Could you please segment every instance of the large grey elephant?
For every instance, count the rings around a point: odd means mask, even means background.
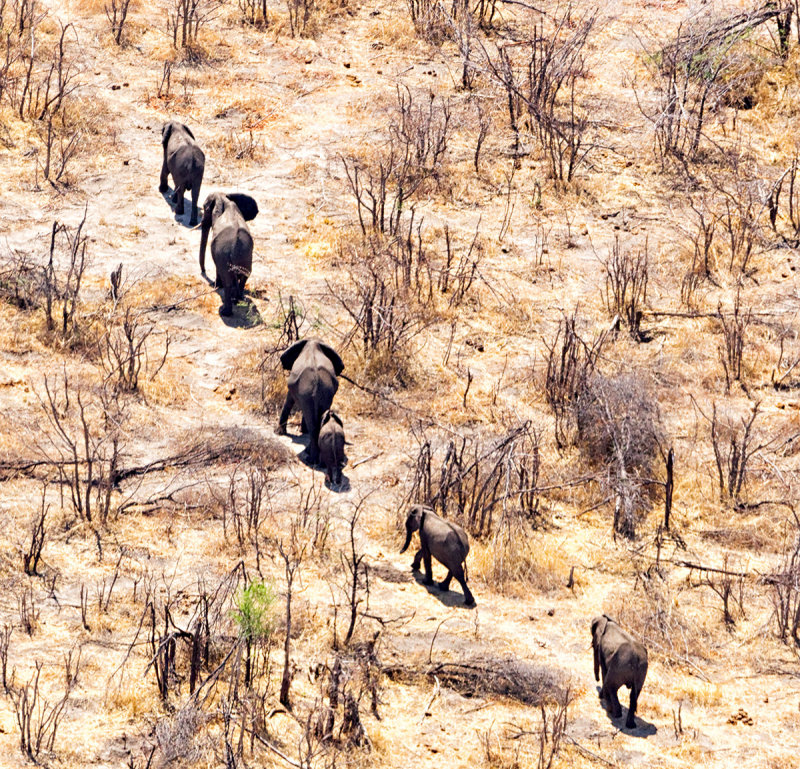
[[[205,198],[199,257],[201,272],[205,276],[205,252],[210,230],[214,231],[211,242],[211,252],[216,268],[216,285],[222,287],[224,292],[223,303],[220,313],[225,316],[232,314],[232,303],[243,299],[245,283],[251,272],[253,243],[246,221],[252,220],[259,213],[256,201],[249,196],[237,193],[226,194],[214,193]]]
[[[340,484],[342,480],[342,468],[345,463],[344,449],[345,443],[345,437],[342,420],[337,413],[330,409],[322,415],[318,441],[321,463],[326,467],[326,475],[332,484]]]
[[[172,175],[175,188],[172,202],[176,205],[175,213],[181,217],[184,213],[184,192],[188,189],[191,194],[191,207],[190,226],[196,226],[198,219],[198,199],[204,172],[205,155],[198,145],[192,132],[187,126],[176,121],[167,121],[162,128],[163,160],[160,179],[159,191],[163,193],[168,189],[168,174]]]
[[[466,605],[474,605],[475,599],[467,585],[464,566],[469,550],[469,542],[466,532],[458,525],[442,518],[431,509],[422,505],[414,505],[409,510],[405,524],[407,536],[401,554],[408,548],[414,532],[419,530],[420,548],[415,555],[412,565],[413,570],[418,570],[422,560],[425,566],[425,584],[433,584],[431,557],[435,558],[448,569],[447,577],[438,585],[443,590],[448,590],[452,577],[456,578],[463,590]]]
[[[329,346],[317,339],[309,338],[294,343],[280,357],[281,364],[285,370],[289,370],[288,391],[276,431],[279,434],[286,434],[286,424],[293,408],[298,407],[302,413],[301,431],[309,434],[308,461],[315,464],[319,458],[319,446],[318,441],[323,414],[329,410],[338,387],[338,377],[344,369],[344,364],[338,354]]]
[[[626,721],[626,727],[632,729],[636,727],[635,716],[638,699],[646,677],[648,666],[648,656],[646,647],[636,640],[612,619],[604,614],[593,619],[591,625],[595,680],[600,680],[599,674],[602,670],[602,684],[600,697],[607,700],[611,707],[613,718],[619,718],[622,712],[617,692],[622,685],[627,686],[631,691],[629,708]]]

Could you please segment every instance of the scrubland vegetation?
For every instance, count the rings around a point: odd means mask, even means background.
[[[3,766],[252,767],[436,766],[505,767],[795,767],[800,716],[800,285],[796,271],[800,241],[800,16],[792,3],[587,2],[264,0],[0,0],[0,581],[0,762]],[[161,124],[168,118],[189,124],[207,156],[203,191],[245,191],[259,202],[247,299],[221,319],[218,294],[199,276],[199,237],[158,192]],[[299,417],[284,438],[273,434],[287,385],[278,356],[306,335],[324,338],[346,364],[336,401],[349,441],[345,484],[336,488],[300,460]],[[402,548],[404,510],[421,501],[469,532],[468,578],[478,606],[466,609],[458,587],[446,593],[415,580]],[[632,731],[604,712],[593,680],[589,624],[606,611],[649,647],[649,670]]]

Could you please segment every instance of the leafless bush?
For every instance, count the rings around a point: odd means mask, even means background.
[[[635,538],[637,523],[647,509],[649,488],[652,484],[652,466],[659,449],[661,434],[658,406],[645,382],[633,373],[611,377],[595,372],[580,393],[576,404],[578,444],[584,456],[600,473],[598,480],[608,497],[615,500],[614,531],[630,538]]]
[[[711,439],[715,461],[720,499],[739,507],[742,501],[742,494],[746,485],[748,467],[753,456],[767,446],[769,442],[755,442],[754,425],[759,414],[760,402],[754,402],[750,413],[747,417],[743,416],[736,420],[730,413],[723,416],[718,415],[716,403],[712,406],[712,416],[710,420]]]
[[[730,556],[725,555],[721,569],[713,570],[704,570],[701,575],[701,584],[709,588],[719,597],[722,602],[723,621],[729,630],[733,629],[738,618],[745,618],[744,597],[744,588],[745,574],[741,572],[735,572],[730,569]]]
[[[797,378],[789,378],[800,364],[800,336],[791,321],[780,328],[778,335],[779,347],[778,359],[771,373],[771,380],[773,387],[777,390],[788,390],[798,386],[800,382]]]
[[[88,263],[87,254],[88,237],[83,230],[86,220],[86,209],[83,218],[74,230],[54,220],[51,232],[49,255],[49,260],[43,271],[41,287],[43,297],[47,329],[58,334],[65,343],[72,343],[79,335],[79,316],[77,311],[80,305],[80,294],[83,277]],[[63,265],[56,269],[56,254]]]
[[[745,345],[747,332],[752,320],[752,314],[750,309],[743,311],[740,304],[740,288],[737,288],[732,313],[724,313],[720,303],[717,310],[717,315],[723,339],[723,343],[718,348],[719,355],[725,374],[727,392],[729,391],[733,383],[742,380]]]
[[[288,539],[281,538],[277,544],[278,552],[283,563],[286,582],[285,626],[284,651],[284,660],[279,699],[280,703],[291,710],[290,693],[292,674],[290,655],[292,626],[292,604],[294,583],[300,572],[301,567],[306,557],[308,543],[302,535],[302,530],[297,520],[291,522]]]
[[[549,161],[552,176],[562,182],[569,182],[577,169],[597,144],[589,135],[589,129],[593,127],[580,103],[580,85],[587,75],[583,50],[597,20],[597,9],[587,12],[577,19],[571,4],[563,9],[534,23],[533,35],[526,40],[496,44],[493,54],[484,48],[484,56],[490,76],[505,91],[509,113],[509,123],[515,137],[515,153],[520,153],[523,112],[527,116],[529,125]]]
[[[36,604],[36,600],[32,588],[29,586],[22,590],[18,598],[18,609],[20,621],[20,626],[26,633],[31,638],[38,627],[40,611]]]
[[[584,342],[577,332],[577,310],[570,316],[566,316],[560,323],[552,342],[544,341],[548,352],[544,389],[546,399],[555,417],[555,437],[558,448],[564,448],[574,441],[576,425],[576,407],[580,396],[594,371],[605,339],[605,335],[598,336],[591,344]]]
[[[265,29],[268,25],[267,4],[267,0],[237,0],[239,9],[242,15],[242,21],[246,24],[253,26],[263,26]]]
[[[388,138],[369,159],[354,156],[340,157],[348,182],[348,187],[355,200],[362,233],[366,234],[368,230],[399,236],[401,218],[408,203],[428,179],[439,180],[451,131],[449,101],[431,93],[427,94],[427,103],[420,104],[418,98],[411,91],[398,88],[396,108],[389,120]]]
[[[796,648],[800,648],[800,524],[795,515],[794,527],[791,533],[794,540],[785,554],[780,571],[765,578],[765,582],[769,585],[773,604],[777,636],[784,643],[793,642]]]
[[[155,724],[155,736],[161,756],[166,764],[181,760],[190,761],[197,758],[199,754],[199,748],[196,744],[196,735],[205,719],[203,713],[190,702],[176,712],[173,716],[161,718]]]
[[[36,256],[28,251],[10,251],[0,259],[0,298],[5,301],[21,309],[33,309],[38,306],[41,298],[40,292],[42,273],[42,267]]]
[[[217,16],[227,0],[170,0],[167,12],[167,29],[175,48],[190,48],[196,45],[200,29]]]
[[[223,532],[226,539],[233,533],[241,553],[245,553],[250,545],[256,553],[257,565],[260,561],[259,533],[271,501],[270,472],[267,465],[257,462],[237,464],[231,471],[226,496],[223,501]]]
[[[46,522],[50,507],[47,501],[47,493],[48,485],[44,482],[42,490],[41,501],[38,509],[32,516],[28,528],[28,534],[22,554],[23,570],[26,575],[33,576],[37,574],[38,567],[48,532]]]
[[[3,691],[8,695],[10,684],[8,666],[11,637],[13,628],[9,624],[4,624],[0,633],[0,670],[2,681]]]
[[[781,12],[776,5],[769,5],[724,17],[693,15],[680,23],[672,40],[647,58],[656,81],[657,103],[652,110],[640,105],[644,114],[654,125],[656,151],[663,164],[669,158],[677,159],[688,171],[688,163],[696,159],[701,151],[701,144],[707,120],[726,105],[749,106],[735,101],[752,85],[751,63],[743,50],[743,42],[751,38],[755,29]]]
[[[539,436],[531,424],[526,422],[511,429],[504,435],[487,439],[477,433],[449,437],[447,441],[435,441],[423,434],[417,436],[419,447],[408,497],[411,501],[428,505],[439,511],[446,517],[459,523],[475,536],[487,536],[510,520],[521,519],[534,526],[541,524],[537,486],[540,468]]]
[[[68,501],[76,517],[91,523],[105,524],[113,511],[114,491],[118,481],[125,438],[126,406],[113,391],[104,388],[91,392],[72,385],[65,370],[59,379],[44,377],[44,394],[39,394],[39,404],[46,420],[46,428],[32,438],[40,454],[54,469],[62,486],[68,493]]]
[[[39,764],[40,753],[53,751],[57,731],[62,719],[78,674],[80,665],[80,654],[73,660],[73,652],[64,657],[65,689],[63,696],[53,703],[46,699],[40,688],[40,675],[44,664],[37,660],[34,664],[35,669],[30,679],[24,684],[11,683],[9,690],[20,734],[20,749],[29,760]]]
[[[778,178],[771,187],[768,200],[769,216],[770,224],[776,235],[789,245],[795,248],[800,245],[800,180],[797,175],[800,170],[799,160],[796,155],[789,166]],[[783,195],[784,185],[787,185],[786,195]]]
[[[115,307],[105,321],[105,330],[98,343],[99,359],[105,373],[105,381],[111,383],[116,389],[127,392],[138,391],[141,377],[153,382],[166,362],[170,343],[169,332],[163,332],[163,353],[153,355],[153,343],[160,334],[157,329],[156,323],[148,319],[145,312],[128,305],[122,309]]]
[[[310,24],[317,9],[316,0],[286,0],[289,18],[290,28],[292,38],[297,35],[304,36],[310,32]]]
[[[104,7],[105,14],[109,23],[112,36],[117,45],[121,45],[125,25],[130,5],[133,0],[111,0]]]
[[[466,249],[462,248],[459,255],[451,239],[449,228],[445,227],[445,261],[439,271],[439,290],[443,293],[451,292],[449,303],[451,307],[458,307],[464,302],[479,273],[479,268],[483,253],[483,243],[479,236],[480,226],[479,220],[474,236]]]
[[[633,338],[640,342],[643,337],[641,330],[642,309],[647,300],[648,266],[647,242],[643,249],[635,253],[621,248],[618,236],[607,258],[603,263],[606,272],[605,293],[606,306],[610,314],[624,319]]]
[[[430,44],[441,45],[448,37],[450,15],[439,0],[407,0],[410,16],[418,36]]]
[[[567,676],[560,670],[530,663],[511,657],[499,657],[481,653],[457,662],[446,662],[430,664],[420,667],[408,665],[384,667],[384,672],[392,678],[416,680],[438,678],[440,682],[467,696],[501,696],[513,699],[526,705],[535,706],[562,699],[567,688],[566,681]]]

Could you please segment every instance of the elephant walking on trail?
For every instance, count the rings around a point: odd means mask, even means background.
[[[310,463],[315,464],[319,461],[320,448],[318,442],[323,415],[331,408],[334,396],[338,388],[338,377],[344,369],[344,364],[338,354],[329,346],[317,339],[309,338],[294,343],[280,357],[281,364],[285,370],[289,370],[288,391],[276,431],[279,434],[285,434],[287,421],[294,406],[302,411],[301,431],[309,434],[308,459]]]
[[[625,726],[630,729],[636,728],[635,714],[639,697],[646,677],[648,666],[648,658],[647,649],[619,626],[615,621],[606,615],[593,618],[591,625],[595,680],[600,680],[600,671],[602,671],[602,685],[600,696],[610,704],[613,718],[620,718],[622,713],[617,691],[623,685],[631,689],[630,702]]]
[[[257,202],[249,196],[236,193],[227,194],[214,193],[205,198],[199,258],[201,273],[205,276],[205,254],[209,231],[213,231],[211,243],[211,252],[216,268],[216,285],[223,288],[223,305],[219,313],[225,316],[231,315],[233,302],[244,299],[244,288],[252,268],[253,241],[246,222],[255,218],[258,212]]]
[[[342,481],[342,468],[345,463],[344,449],[345,439],[342,420],[336,412],[329,409],[322,415],[318,441],[321,463],[325,466],[328,479],[332,484],[339,485]]]
[[[167,121],[162,128],[163,159],[160,180],[159,191],[163,193],[168,189],[168,175],[172,175],[175,188],[172,200],[176,215],[180,216],[184,215],[184,192],[188,189],[191,194],[191,207],[190,226],[196,226],[198,219],[198,199],[204,172],[205,156],[196,141],[193,133],[187,126],[176,121]]]
[[[475,604],[474,597],[467,585],[464,564],[469,551],[469,542],[466,532],[458,525],[442,518],[431,509],[421,505],[413,505],[406,518],[406,540],[401,552],[405,552],[409,546],[414,532],[419,530],[420,548],[415,555],[412,565],[413,570],[418,570],[422,560],[425,566],[425,584],[433,585],[431,557],[435,558],[449,570],[447,576],[438,586],[443,590],[449,590],[450,581],[454,576],[462,587],[466,605],[470,606]]]

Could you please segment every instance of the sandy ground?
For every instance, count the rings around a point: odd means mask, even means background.
[[[313,42],[231,28],[218,35],[213,61],[188,73],[197,78],[189,107],[167,106],[152,98],[161,65],[147,58],[151,38],[117,52],[107,41],[102,17],[69,3],[81,38],[82,79],[104,116],[90,170],[64,193],[32,190],[32,164],[16,148],[0,152],[4,189],[0,197],[0,232],[6,249],[44,251],[53,218],[75,226],[86,211],[92,293],[100,298],[112,269],[121,262],[128,284],[147,285],[164,309],[151,315],[171,335],[170,361],[178,361],[168,392],[141,409],[150,412],[130,451],[143,458],[163,455],[185,431],[245,427],[270,443],[274,419],[259,413],[246,391],[241,367],[278,338],[281,297],[295,296],[305,310],[306,331],[340,343],[347,321],[325,283],[344,279],[328,256],[337,234],[354,219],[337,154],[371,140],[376,104],[390,103],[397,83],[452,91],[455,58],[413,41],[390,45],[405,9],[389,2],[366,5],[332,23]],[[639,580],[656,578],[645,566],[653,533],[630,545],[612,540],[607,510],[585,515],[580,495],[549,501],[549,529],[530,536],[555,567],[553,590],[515,589],[502,594],[477,576],[471,579],[478,607],[464,609],[458,588],[445,595],[416,583],[394,533],[414,445],[408,414],[430,415],[421,395],[396,394],[406,410],[383,405],[345,382],[338,397],[350,442],[346,491],[323,488],[320,473],[297,460],[275,471],[288,490],[280,502],[290,510],[297,489],[317,485],[333,518],[344,516],[369,492],[358,535],[372,572],[369,613],[387,619],[379,651],[385,664],[417,659],[464,659],[476,652],[515,657],[563,671],[575,693],[561,766],[789,767],[800,751],[800,685],[796,658],[771,636],[769,600],[761,587],[747,584],[753,608],[731,634],[721,627],[719,602],[709,589],[690,589],[685,570],[670,570],[673,605],[703,631],[704,655],[687,661],[679,650],[654,649],[634,731],[610,719],[598,701],[589,646],[589,621],[602,610],[618,610]],[[651,27],[672,23],[685,4],[617,2],[606,8],[593,53],[594,99],[616,118],[619,152],[597,153],[595,173],[609,180],[570,202],[554,194],[539,214],[527,203],[532,191],[521,182],[509,236],[484,265],[483,303],[455,313],[455,353],[442,365],[451,323],[433,325],[423,350],[426,384],[441,374],[460,384],[448,398],[460,401],[468,369],[476,379],[475,402],[486,413],[487,393],[506,370],[500,406],[519,415],[546,413],[540,394],[529,396],[530,370],[541,371],[542,337],[575,303],[598,307],[599,252],[620,232],[640,243],[646,236],[657,267],[650,296],[654,306],[677,306],[666,213],[676,201],[631,161],[649,139],[627,84],[641,48],[631,23],[645,15]],[[222,578],[239,557],[223,539],[221,520],[186,512],[133,513],[105,533],[102,559],[92,537],[58,529],[45,551],[45,574],[58,575],[52,592],[43,579],[21,577],[15,549],[32,491],[27,483],[8,481],[0,505],[6,529],[0,624],[19,624],[19,600],[29,583],[39,607],[39,627],[31,637],[14,628],[9,659],[25,679],[35,658],[55,667],[72,644],[82,643],[82,672],[57,737],[55,762],[63,766],[144,766],[162,711],[144,652],[137,651],[124,680],[113,676],[131,641],[141,608],[130,601],[137,577],[148,572],[190,597],[199,577]],[[384,681],[381,721],[364,720],[376,746],[372,759],[380,766],[514,766],[508,724],[534,724],[536,711],[502,699],[463,696],[448,688]],[[214,190],[243,190],[257,198],[261,213],[250,225],[256,248],[248,300],[229,320],[218,316],[219,299],[198,272],[199,232],[175,217],[158,188],[161,122],[169,116],[187,120],[208,151],[202,197]],[[653,322],[654,341],[645,347],[621,341],[610,355],[658,371],[659,386],[675,390],[664,411],[685,466],[697,467],[691,397],[705,392],[702,372],[716,352],[684,350],[684,335],[702,322],[667,318]],[[310,562],[305,566],[299,603],[306,627],[296,644],[298,700],[314,699],[304,669],[325,657],[330,594],[324,576],[330,564]],[[34,345],[0,352],[0,405],[6,418],[34,411],[44,374],[57,372],[61,358]],[[494,241],[503,217],[501,186],[486,178],[471,188],[468,201],[430,199],[419,204],[431,224],[448,220],[467,237],[480,219]],[[713,525],[703,501],[687,491],[675,513],[687,550],[667,548],[675,559],[719,563],[728,550],[699,535]],[[219,148],[242,119],[235,95],[271,108],[257,159],[245,162],[225,158]],[[91,608],[92,633],[80,628],[80,589],[93,595],[109,582],[119,556],[124,564],[109,612]],[[0,699],[0,767],[23,766],[11,701]],[[797,312],[798,284],[793,272],[775,282],[766,307]],[[531,276],[530,258],[542,220],[551,236],[546,269]],[[765,390],[765,411],[775,420],[797,408],[796,392],[779,398]],[[768,571],[776,556],[770,551],[741,555],[751,572]],[[507,334],[496,334],[497,313],[530,317]],[[230,56],[235,82],[217,99],[214,90]],[[216,765],[212,759],[183,755],[176,764]],[[246,765],[286,765],[266,752]],[[281,586],[281,564],[270,562],[264,569]],[[26,322],[4,307],[3,327]],[[304,444],[286,436],[279,442],[298,455]],[[742,708],[754,724],[728,722]],[[576,569],[576,588],[565,588],[570,566]],[[365,637],[378,624],[363,619]],[[596,328],[609,322],[597,311]],[[468,159],[469,146],[453,150]],[[646,529],[655,531],[657,511]]]

